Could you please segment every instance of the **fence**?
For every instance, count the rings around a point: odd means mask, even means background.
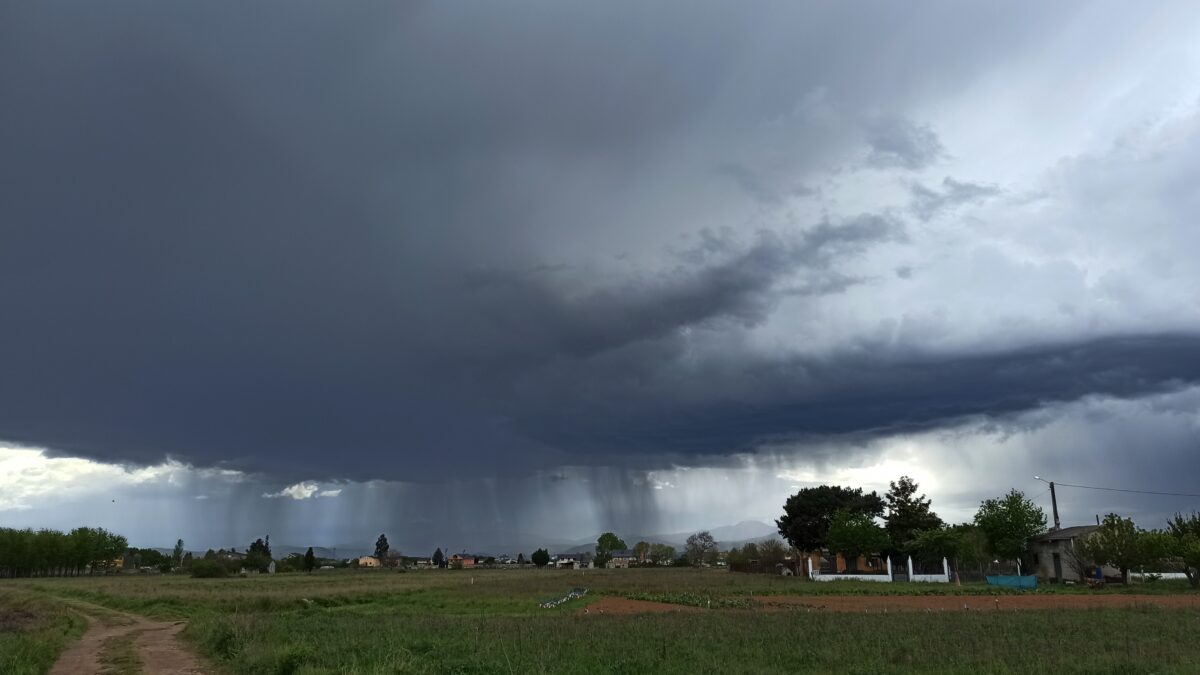
[[[893,582],[895,578],[892,562],[889,557],[886,562],[886,574],[837,574],[825,573],[813,567],[811,560],[808,561],[808,573],[810,580],[819,581],[854,580],[876,582]],[[932,583],[950,583],[950,575],[948,562],[944,557],[942,561],[942,572],[938,574],[914,574],[913,561],[910,555],[907,560],[908,581]]]

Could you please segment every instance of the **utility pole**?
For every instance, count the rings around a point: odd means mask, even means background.
[[[1034,475],[1034,479],[1049,483],[1049,489],[1052,501],[1052,509],[1054,524],[1054,530],[1060,530],[1061,526],[1056,497],[1055,484],[1053,481],[1047,481],[1038,476]]]

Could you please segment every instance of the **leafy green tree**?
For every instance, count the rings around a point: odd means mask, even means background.
[[[524,566],[526,563],[526,561],[523,553],[519,553],[517,558],[517,562],[518,566]]]
[[[317,566],[315,555],[312,547],[308,547],[304,557],[303,568],[304,566],[305,571],[311,573]]]
[[[702,531],[688,537],[685,549],[685,556],[690,564],[695,566],[705,562],[709,563],[714,562],[717,551],[716,541],[708,531]]]
[[[878,525],[871,515],[842,511],[835,514],[830,523],[828,534],[828,546],[831,552],[841,553],[846,557],[850,571],[857,571],[857,560],[860,555],[877,554],[887,547],[890,541],[885,530]]]
[[[650,553],[651,545],[645,541],[638,541],[633,548],[633,554],[639,563],[646,561]]]
[[[731,565],[748,565],[756,561],[761,562],[758,547],[754,542],[749,542],[740,549],[734,548],[729,553],[729,561]]]
[[[897,481],[891,482],[889,490],[885,495],[886,511],[884,518],[886,531],[891,539],[891,548],[910,553],[906,546],[919,532],[927,530],[937,530],[943,526],[943,522],[931,509],[931,501],[923,494],[917,495],[918,484],[908,476],[903,476]]]
[[[746,546],[756,546],[759,559],[765,567],[772,567],[785,561],[789,551],[779,539],[771,538],[763,541],[756,545],[752,543]]]
[[[223,578],[229,575],[228,568],[216,559],[211,559],[205,558],[194,562],[191,568],[190,573],[193,578]]]
[[[182,539],[178,539],[173,550],[171,558],[171,563],[173,568],[181,567],[184,553],[184,543]]]
[[[385,534],[380,534],[375,544],[374,555],[383,565],[390,547],[387,538]]]
[[[432,562],[434,566],[438,568],[442,568],[446,566],[446,556],[439,547],[435,551],[432,558]]]
[[[536,567],[543,568],[550,562],[550,556],[547,550],[543,548],[538,548],[531,556],[531,560]]]
[[[596,567],[606,567],[607,563],[611,560],[613,551],[622,550],[627,548],[625,542],[611,532],[606,532],[599,536],[595,550],[594,563]]]
[[[997,556],[1011,560],[1020,559],[1027,550],[1029,539],[1045,530],[1046,526],[1046,516],[1042,509],[1024,496],[1023,492],[1013,489],[1002,498],[984,500],[975,516],[974,521],[987,538],[989,552]]]
[[[660,565],[672,561],[676,559],[676,552],[674,548],[668,545],[659,543],[653,543],[650,548],[650,558],[653,564]]]
[[[249,545],[244,561],[244,566],[248,569],[256,570],[260,572],[267,572],[272,559],[268,535],[265,539],[258,539]]]
[[[1113,512],[1106,515],[1100,527],[1086,537],[1075,543],[1081,555],[1099,564],[1105,564],[1119,569],[1124,583],[1128,583],[1129,570],[1153,562],[1154,558],[1165,554],[1157,544],[1161,540],[1136,527],[1131,519],[1121,517]]]
[[[1168,527],[1166,532],[1174,541],[1172,548],[1171,555],[1180,571],[1184,573],[1193,588],[1200,588],[1200,513],[1194,512],[1187,516],[1177,512],[1168,522]]]
[[[190,551],[184,554],[184,555],[181,561],[181,568],[185,570],[189,569],[192,563],[194,562],[193,555]]]
[[[784,506],[784,514],[776,522],[780,535],[796,549],[802,552],[818,551],[826,547],[830,524],[835,514],[841,512],[877,517],[883,515],[884,503],[876,492],[866,493],[860,488],[853,489],[839,486],[822,485],[803,489],[788,498]]]

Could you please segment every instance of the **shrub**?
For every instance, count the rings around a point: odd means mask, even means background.
[[[223,578],[229,576],[226,567],[219,562],[214,560],[201,559],[193,562],[190,570],[192,578]]]

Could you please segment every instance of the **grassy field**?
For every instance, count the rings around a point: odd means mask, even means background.
[[[800,609],[770,612],[753,609],[752,596],[909,593],[991,595],[992,590],[980,585],[821,583],[710,570],[664,569],[660,570],[349,572],[208,580],[169,576],[127,576],[3,582],[10,598],[49,614],[38,629],[18,634],[18,643],[43,645],[43,652],[62,646],[45,636],[66,636],[79,629],[68,614],[52,612],[55,599],[80,600],[157,618],[189,620],[185,635],[207,657],[229,673],[482,673],[531,672],[578,673],[651,671],[657,673],[737,672],[942,673],[1196,673],[1200,667],[1200,610],[1148,608],[975,613],[833,614]],[[579,610],[604,595],[645,598],[713,607],[699,612],[624,616],[584,614]],[[1098,593],[1194,593],[1178,583],[1158,582]],[[590,588],[587,597],[550,609],[539,608],[539,601],[562,596],[573,587]],[[1097,592],[1067,587],[1038,591],[1045,594]]]
[[[47,671],[59,653],[72,641],[82,634],[86,624],[83,618],[52,599],[13,590],[0,583],[0,673],[7,675],[36,675]]]

